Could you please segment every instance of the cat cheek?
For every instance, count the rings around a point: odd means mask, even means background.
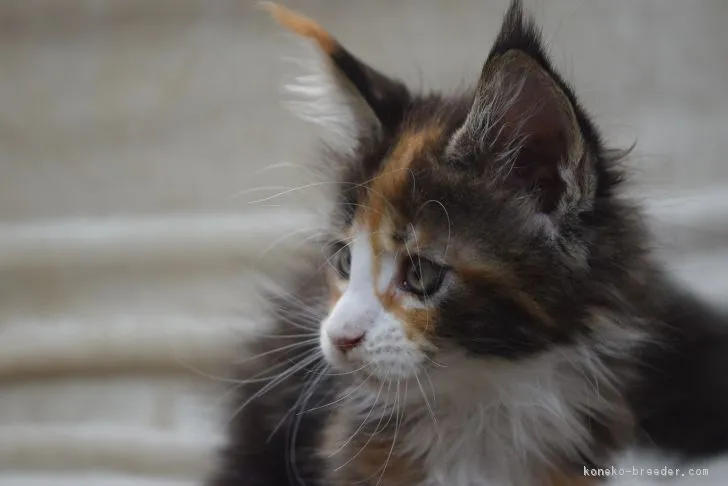
[[[412,308],[414,309],[393,309],[393,313],[397,318],[401,324],[403,332],[407,339],[418,347],[429,347],[429,342],[435,333],[436,311],[432,309]]]

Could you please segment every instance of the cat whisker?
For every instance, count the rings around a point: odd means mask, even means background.
[[[423,368],[423,372],[429,383],[432,394],[432,402],[434,407],[436,407],[436,399],[437,397],[434,385],[431,378],[429,374],[425,368]]]
[[[316,368],[317,372],[313,372],[310,377],[304,380],[304,385],[294,404],[290,407],[272,430],[267,439],[267,442],[269,442],[281,426],[292,414],[302,402],[307,402],[309,398],[308,393],[314,388],[316,383],[321,379],[323,375],[322,373],[326,366],[325,362],[318,363]],[[295,443],[295,436],[292,442]]]
[[[256,338],[271,339],[290,339],[311,338],[318,337],[320,333],[316,332],[312,332],[297,334],[274,334],[276,333],[268,334],[250,333],[250,334],[246,332],[245,334]]]
[[[364,450],[373,439],[382,431],[388,428],[392,420],[395,419],[395,431],[389,453],[382,466],[375,471],[372,475],[356,482],[353,484],[358,484],[367,483],[381,471],[383,471],[376,484],[379,485],[382,479],[394,448],[400,424],[400,410],[404,414],[404,407],[400,407],[400,395],[399,391],[400,383],[399,379],[396,380],[397,389],[394,402],[390,403],[389,398],[389,391],[394,380],[388,378],[388,392],[385,401],[385,410],[389,409],[389,413],[383,413],[380,418],[374,431],[365,444],[355,455],[355,457]],[[381,423],[385,416],[388,416],[387,422],[380,428]]]
[[[246,194],[265,191],[276,190],[285,190],[291,188],[287,186],[257,186],[259,187],[254,187],[239,191],[232,195],[231,198],[236,198],[242,196]]]
[[[329,373],[328,376],[343,376],[353,374],[359,372],[363,370],[369,366],[368,364],[364,364],[364,365],[354,370],[343,372]],[[369,372],[367,378],[369,378],[373,375]]]
[[[312,228],[301,228],[290,232],[276,239],[257,256],[257,261],[262,259],[275,249],[275,247],[287,240],[302,233],[310,232]],[[298,246],[302,246],[312,239],[319,237],[321,233],[315,233],[310,235],[298,242]]]
[[[271,306],[267,311],[275,318],[299,330],[303,331],[301,335],[318,335],[319,328],[322,318],[321,313],[317,312],[313,309],[306,310],[302,309],[297,309],[294,316],[290,315],[290,309],[280,307],[276,308]]]
[[[296,441],[303,417],[302,413],[296,417],[293,429],[291,432],[290,451],[287,463],[291,465],[292,471],[299,484],[304,484],[303,480],[298,469],[296,455]],[[304,389],[302,394],[291,409],[291,411],[295,410],[298,406],[304,407],[313,395],[317,386],[320,382],[324,374],[320,373],[318,375],[311,379],[311,382]],[[322,372],[326,368],[326,363],[324,361],[319,368]],[[289,414],[287,413],[283,420],[275,427],[273,434]],[[302,402],[300,397],[304,397]]]
[[[331,184],[337,184],[336,182],[330,181],[323,181],[319,182],[315,182],[287,189],[267,197],[257,199],[252,201],[248,201],[248,204],[258,204],[263,202],[267,202],[279,197],[299,191],[324,185]],[[237,197],[250,191],[242,191],[234,196]]]
[[[262,396],[294,374],[317,360],[321,359],[321,355],[317,353],[292,366],[282,373],[277,377],[264,386],[250,397],[241,405],[235,410],[226,425],[229,425],[232,420],[253,401]]]
[[[281,162],[269,165],[255,171],[254,174],[258,175],[263,174],[269,172],[273,170],[284,169],[294,169],[306,172],[313,176],[318,176],[317,172],[310,167],[302,164],[297,164],[290,162]]]
[[[306,413],[321,409],[340,403],[344,401],[350,397],[355,393],[371,378],[371,374],[370,374],[362,380],[357,386],[348,393],[331,402],[308,409],[299,413]]]
[[[303,346],[309,345],[313,345],[318,343],[318,338],[311,338],[282,346],[268,351],[251,356],[241,361],[236,361],[235,364],[240,365],[250,361],[283,351]]]
[[[240,380],[229,376],[219,376],[211,374],[193,366],[181,359],[178,359],[178,363],[190,371],[203,378],[215,381],[221,383],[228,383],[237,385],[241,385],[258,382],[265,381],[273,377],[259,378],[261,379],[254,379],[256,376],[282,366],[287,363],[279,363],[272,367],[258,374],[253,376],[253,379],[244,380]],[[311,351],[306,351],[300,355],[307,355]]]
[[[378,402],[385,383],[381,382],[379,389],[373,403],[368,412],[358,427],[342,445],[335,451],[327,456],[330,458],[334,456],[343,450],[359,433],[367,422]],[[340,467],[340,468],[345,466],[349,461]]]
[[[428,361],[433,365],[439,368],[445,368],[449,367],[446,364],[440,363],[434,360],[430,355],[430,353],[425,353],[424,355],[424,359]]]
[[[177,358],[177,362],[182,366],[193,373],[200,377],[220,383],[225,383],[238,384],[239,380],[233,378],[228,376],[219,376],[211,374],[200,369],[186,362],[182,358]]]
[[[322,380],[324,376],[323,372],[327,366],[323,359],[317,366],[315,370],[310,373],[310,377],[304,380],[304,385],[301,392],[296,400],[289,410],[285,413],[281,419],[273,429],[268,438],[268,442],[275,433],[287,419],[290,416],[301,406],[305,405],[310,399],[317,384]],[[304,412],[296,412],[297,416]],[[295,433],[292,442],[295,443]],[[297,423],[301,421],[298,419]]]
[[[321,316],[321,310],[313,306],[309,303],[302,300],[288,293],[283,293],[276,296],[280,301],[285,302],[285,307],[280,306],[271,308],[271,311],[279,313],[290,308],[297,311],[296,317],[302,316],[310,319],[305,322],[310,323],[314,322],[318,325],[318,320]],[[268,297],[264,297],[266,301],[268,301]]]
[[[328,457],[332,457],[342,451],[361,431],[366,424],[377,405],[386,380],[387,384],[387,398],[385,399],[385,403],[388,401],[391,388],[391,381],[389,380],[387,375],[381,385],[375,400],[361,424],[341,446]],[[345,462],[337,467],[335,471],[341,470],[349,464],[366,448],[377,433],[385,415],[381,415],[373,433],[362,447],[351,457]]]
[[[275,369],[283,367],[310,355],[319,354],[320,350],[313,348],[312,349],[306,350],[296,355],[290,357],[285,361],[281,361],[265,370],[255,374],[251,379],[245,380],[240,380],[236,381],[236,385],[245,385],[255,383],[259,383],[270,380],[278,376],[278,374],[259,377],[268,373]]]
[[[425,402],[426,407],[432,419],[436,434],[439,438],[439,430],[438,421],[433,409],[429,401],[423,388],[417,372],[415,372],[415,378],[423,398]],[[434,397],[434,389],[433,391],[433,399]]]
[[[285,323],[298,328],[306,332],[306,334],[317,335],[322,318],[322,316],[318,314],[315,316],[306,316],[301,310],[297,311],[295,320],[285,312],[288,310],[280,308],[271,310],[275,313],[275,317]]]
[[[231,394],[236,392],[242,387],[257,383],[261,383],[270,381],[280,376],[281,373],[261,377],[261,376],[283,367],[290,366],[290,362],[282,361],[257,373],[250,378],[245,380],[230,379],[230,382],[235,384],[218,398],[217,402],[225,402]],[[302,352],[291,358],[293,361],[316,355],[320,353],[318,349],[313,349]]]

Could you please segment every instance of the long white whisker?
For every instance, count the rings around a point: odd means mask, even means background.
[[[307,345],[309,345],[319,342],[317,337],[296,342],[279,347],[247,358],[241,361],[237,361],[234,363],[239,365],[259,358],[283,351]]]
[[[230,423],[246,406],[259,397],[263,395],[303,368],[321,358],[320,353],[303,360],[282,373],[275,379],[271,381],[246,400],[246,401],[235,410],[226,425],[230,426]]]
[[[290,452],[288,455],[289,460],[287,462],[291,466],[293,474],[300,484],[304,484],[297,467],[296,452],[296,441],[301,423],[303,419],[303,415],[298,415],[295,420],[293,428],[290,435]],[[296,410],[299,406],[304,407],[313,395],[317,386],[320,382],[323,376],[320,372],[317,377],[316,374],[306,386],[292,408],[286,415]],[[283,422],[282,420],[276,427],[275,431]],[[327,366],[324,361],[323,367]],[[321,371],[324,369],[319,367]]]
[[[282,169],[294,169],[306,172],[314,176],[318,176],[315,170],[310,167],[301,164],[297,164],[289,162],[280,162],[275,164],[271,164],[254,172],[257,176],[258,175],[269,172],[273,170]],[[284,187],[278,187],[279,189]]]
[[[266,202],[281,196],[299,191],[309,188],[330,184],[337,184],[337,182],[327,181],[322,182],[316,182],[296,187],[290,188],[270,196],[251,201],[248,201],[248,204],[258,204],[264,202]],[[245,192],[243,192],[236,194],[236,198],[237,197]]]
[[[385,383],[384,384],[384,380],[380,385],[380,387],[373,404],[369,411],[362,422],[359,426],[349,438],[349,439],[336,450],[328,457],[332,457],[342,451],[354,438],[361,430],[367,422],[377,404]],[[337,470],[343,467],[353,460],[353,457],[351,459],[337,469]]]
[[[423,371],[428,381],[432,393],[432,397],[433,409],[436,408],[436,394],[434,385],[426,368],[423,368]]]
[[[298,315],[295,320],[294,318],[285,314],[285,310],[277,308],[275,318],[285,323],[302,330],[306,331],[312,336],[318,336],[318,327],[321,321],[321,317],[318,317],[315,321],[312,317],[310,322],[302,323],[300,318],[305,316]],[[310,323],[311,327],[305,326]]]
[[[337,467],[334,471],[337,471],[343,468],[354,460],[359,454],[365,450],[370,443],[380,430],[380,425],[384,419],[385,415],[381,415],[373,433],[370,436],[363,446],[350,458],[343,464]],[[387,396],[384,401],[385,406],[389,401],[389,394],[391,389],[392,381],[388,379],[387,380],[388,385],[387,390]],[[386,428],[390,422],[392,417],[390,413],[389,419],[384,426]],[[365,420],[357,431],[357,433],[366,422]],[[350,442],[354,435],[346,442],[344,446]],[[343,448],[342,446],[337,452]],[[369,417],[369,414],[366,416]]]
[[[280,427],[293,412],[299,408],[299,406],[307,402],[315,389],[315,387],[321,380],[324,376],[322,372],[326,368],[326,364],[323,360],[317,367],[315,371],[310,378],[306,380],[304,385],[301,389],[301,393],[298,395],[297,399],[288,411],[283,416],[269,435],[268,441],[272,438]]]
[[[236,198],[244,195],[250,193],[266,191],[273,190],[282,190],[291,189],[287,186],[259,186],[257,187],[250,188],[243,190],[239,191],[232,195],[231,194],[231,198]]]
[[[307,332],[309,333],[293,334],[274,334],[276,333],[268,334],[262,334],[254,333],[250,334],[252,337],[266,339],[290,339],[311,338],[318,337],[320,333],[316,332]]]
[[[299,361],[301,359],[321,353],[320,350],[313,348],[314,349],[309,349],[290,357],[283,361],[278,362],[262,371],[255,374],[249,379],[236,381],[239,386],[255,383],[259,383],[271,380],[280,375],[278,374],[270,375],[261,377],[261,375],[265,375],[276,369],[286,366]]]
[[[424,357],[427,360],[432,364],[437,367],[440,368],[447,368],[447,365],[440,363],[436,361],[429,356],[425,354]]]
[[[436,434],[439,438],[439,430],[438,421],[435,414],[433,409],[427,397],[418,375],[418,373],[415,373],[415,378],[422,395],[425,402],[426,407],[433,421],[433,424],[435,428]]]
[[[334,405],[343,401],[352,396],[357,391],[371,378],[371,374],[365,378],[353,389],[348,393],[331,402],[308,409],[299,413],[306,413],[317,410],[322,409]]]
[[[274,250],[276,246],[289,239],[302,233],[306,233],[311,231],[311,228],[300,228],[287,233],[282,236],[277,238],[258,255],[256,259],[259,260],[263,259],[269,253]],[[320,233],[315,233],[308,236],[302,240],[298,242],[299,247],[303,245],[311,239],[315,238],[320,236]]]

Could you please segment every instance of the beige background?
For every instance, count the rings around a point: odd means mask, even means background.
[[[297,71],[284,57],[296,56],[302,50],[246,0],[6,0],[0,3],[0,486],[61,484],[190,485],[205,468],[222,419],[215,412],[227,385],[208,377],[229,357],[256,304],[251,267],[273,276],[280,267],[274,263],[293,252],[309,222],[280,204],[313,200],[315,189],[253,205],[252,201],[304,183],[306,172],[291,165],[311,156],[312,129],[294,120],[281,105],[280,81]],[[728,162],[728,97],[725,93],[728,82],[728,4],[722,0],[541,0],[528,2],[540,19],[555,58],[613,144],[626,146],[636,141],[631,192],[645,202],[660,239],[659,248],[674,269],[705,294],[723,300],[728,293]],[[370,63],[424,88],[452,88],[474,80],[497,28],[505,0],[360,0],[304,0],[285,2],[318,19],[351,50]]]
[[[254,184],[280,183],[279,174],[253,178],[254,170],[292,158],[309,139],[279,105],[277,89],[286,65],[280,59],[291,51],[288,39],[246,0],[105,0],[99,1],[5,0],[0,7],[0,86],[0,166],[3,174],[0,195],[0,218],[8,222],[34,218],[214,210],[240,211],[245,205],[233,195]],[[728,180],[728,138],[724,137],[728,98],[723,92],[728,80],[728,63],[725,59],[727,5],[721,0],[658,0],[618,1],[540,0],[534,3],[555,57],[612,141],[622,145],[637,141],[639,157],[635,165],[642,182],[658,188],[702,189]],[[288,3],[314,15],[356,53],[378,67],[428,88],[450,87],[471,81],[478,71],[497,26],[505,1],[370,0],[366,1],[309,0]]]

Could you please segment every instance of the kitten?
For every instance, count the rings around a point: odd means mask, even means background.
[[[317,83],[295,90],[317,96],[304,114],[329,128],[333,136],[327,152],[331,179],[336,181],[325,258],[313,259],[286,296],[270,301],[275,334],[253,342],[253,356],[236,373],[242,382],[227,443],[209,486],[361,485],[446,486],[532,486],[597,484],[610,478],[594,476],[592,468],[609,468],[625,451],[643,448],[668,454],[678,461],[698,461],[728,449],[728,331],[726,319],[671,282],[653,260],[639,211],[620,195],[620,153],[608,149],[574,93],[549,62],[535,24],[513,0],[474,89],[459,96],[420,95],[358,60],[315,22],[276,4],[267,7],[281,24],[314,42],[325,58]]]

